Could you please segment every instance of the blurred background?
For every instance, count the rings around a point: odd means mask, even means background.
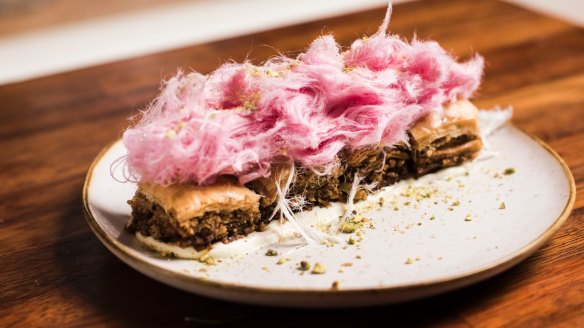
[[[388,4],[387,0],[172,0],[0,0],[0,85],[133,57],[244,34],[382,6]],[[506,0],[584,27],[584,0]],[[394,0],[395,3],[424,0]]]

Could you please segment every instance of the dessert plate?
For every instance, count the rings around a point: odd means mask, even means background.
[[[331,238],[337,242],[326,245],[305,243],[299,238],[274,243],[279,230],[283,236],[290,228],[285,224],[269,231],[254,234],[226,245],[218,243],[203,261],[164,258],[142,247],[137,238],[123,229],[131,211],[127,202],[136,190],[135,184],[118,182],[110,173],[111,164],[126,153],[120,140],[106,147],[97,157],[88,172],[83,191],[84,214],[91,228],[107,248],[128,265],[156,280],[189,292],[231,301],[274,306],[325,307],[350,307],[399,302],[434,295],[478,282],[506,270],[526,258],[544,244],[568,217],[575,200],[574,180],[562,159],[544,143],[508,123],[488,139],[489,154],[468,165],[449,169],[414,180],[408,180],[387,188],[357,204],[358,215],[353,233],[338,233]],[[316,210],[302,214],[308,220],[338,219],[344,205],[337,204],[329,208]],[[307,270],[300,270],[302,260],[312,267]]]

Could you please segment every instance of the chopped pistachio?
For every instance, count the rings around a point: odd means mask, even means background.
[[[347,241],[348,244],[350,245],[354,245],[355,243],[355,239],[352,237],[350,237]]]
[[[501,202],[499,206],[499,209],[505,209],[506,207],[505,203],[503,202]]]
[[[353,264],[350,262],[345,262],[340,265],[343,267],[351,267]]]
[[[167,136],[165,137],[171,140],[175,137],[176,137],[177,134],[175,130],[171,129],[170,129],[166,132],[165,136]]]
[[[505,175],[510,175],[515,173],[515,168],[506,168],[503,173]]]
[[[265,254],[267,256],[277,256],[278,254],[278,252],[272,249],[268,249]]]
[[[466,221],[472,221],[472,218],[470,214],[467,214],[464,219]]]
[[[357,224],[356,224],[352,222],[345,222],[341,227],[341,232],[344,233],[352,233],[356,231],[358,227]]]
[[[356,255],[356,259],[361,259],[362,258],[361,255]]]
[[[299,264],[299,265],[298,269],[302,271],[308,271],[310,269],[311,265],[306,261],[301,261]]]
[[[451,206],[459,206],[460,205],[460,201],[456,201],[452,203]]]
[[[275,263],[278,265],[284,264],[285,263],[291,260],[289,259],[291,258],[281,258]]]
[[[278,77],[280,75],[279,72],[274,71],[270,69],[269,68],[266,72],[267,75],[271,77]]]
[[[413,263],[413,259],[411,258],[407,258],[405,262],[405,264],[409,264],[408,265]]]
[[[313,274],[322,274],[326,273],[326,267],[323,265],[317,262],[314,266],[311,272]]]
[[[214,265],[216,263],[214,258],[210,256],[207,253],[199,258],[199,262],[209,265]]]
[[[430,219],[431,220],[435,220],[435,215],[432,215]]]
[[[243,105],[242,105],[245,110],[252,110],[256,108],[256,103],[248,100],[244,102]]]
[[[331,286],[332,289],[337,290],[339,289],[339,281],[337,280],[338,281],[334,281]]]

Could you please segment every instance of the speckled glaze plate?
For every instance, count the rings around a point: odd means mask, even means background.
[[[462,167],[454,168],[416,180],[406,181],[370,197],[368,201],[359,203],[359,212],[366,222],[359,222],[359,232],[337,235],[338,244],[304,246],[300,243],[257,244],[258,236],[217,247],[229,252],[217,252],[214,265],[188,260],[163,258],[141,246],[134,236],[122,229],[130,214],[129,200],[137,189],[134,184],[117,182],[110,174],[110,164],[126,152],[119,140],[105,148],[95,160],[88,173],[83,192],[85,215],[90,227],[107,248],[128,265],[160,282],[197,294],[233,301],[274,306],[327,307],[347,307],[400,302],[437,294],[472,284],[502,272],[523,260],[544,244],[568,217],[575,199],[574,181],[564,162],[545,144],[511,125],[506,125],[489,138],[489,148],[495,155]],[[326,268],[325,273],[317,274],[297,269],[300,261]],[[317,219],[336,214],[329,210],[311,214]],[[279,256],[266,256],[267,249],[275,249]]]

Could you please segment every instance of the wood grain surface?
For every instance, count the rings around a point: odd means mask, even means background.
[[[383,16],[384,8],[191,47],[0,87],[0,327],[105,326],[117,327],[234,325],[268,327],[383,325],[387,326],[522,327],[584,326],[584,29],[495,0],[433,0],[396,5],[390,29],[406,37],[433,38],[463,59],[477,50],[487,59],[486,76],[475,103],[486,108],[512,104],[515,108],[514,123],[549,143],[567,162],[577,182],[577,200],[572,214],[565,224],[541,250],[514,268],[482,283],[440,296],[399,305],[338,311],[276,309],[227,303],[185,293],[152,280],[133,270],[112,255],[91,232],[82,215],[81,190],[87,169],[102,147],[118,137],[128,123],[127,118],[155,97],[161,79],[171,76],[179,66],[207,73],[229,59],[240,61],[247,56],[257,63],[275,54],[273,47],[289,55],[301,50],[314,38],[323,33],[333,33],[345,47],[355,38],[375,31]]]
[[[172,4],[184,3],[191,0],[91,0],[80,1],[76,0],[2,0],[0,4],[0,38],[17,35],[27,32],[36,32],[81,22],[123,14],[163,7]]]

